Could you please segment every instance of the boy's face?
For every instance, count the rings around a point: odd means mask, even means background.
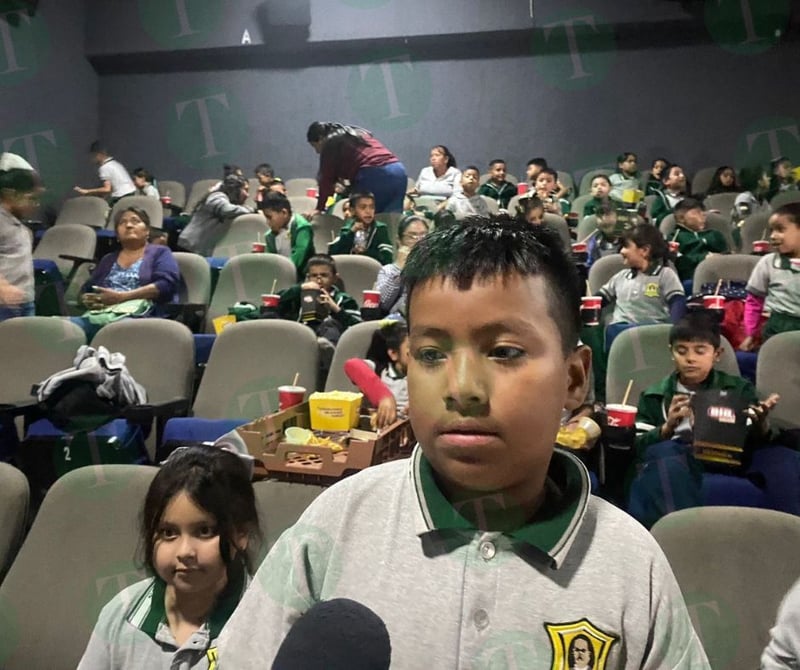
[[[370,198],[360,198],[351,209],[352,217],[361,222],[367,226],[371,225],[375,218],[375,201]]]
[[[266,187],[270,185],[272,181],[273,177],[272,175],[265,173],[257,173],[256,176],[258,181],[260,185]]]
[[[791,256],[800,256],[800,225],[796,224],[786,215],[773,214],[769,220],[770,236],[770,241],[773,246],[780,253]]]
[[[636,156],[632,155],[628,155],[623,161],[618,164],[618,166],[622,172],[626,175],[631,176],[635,174],[637,170],[637,160]]]
[[[539,504],[563,408],[574,409],[584,400],[589,357],[584,347],[564,356],[560,331],[549,310],[550,290],[542,276],[526,277],[513,274],[504,279],[496,276],[486,280],[476,280],[468,290],[460,290],[450,281],[437,277],[414,289],[409,307],[411,356],[408,372],[411,422],[424,453],[434,468],[440,485],[451,500],[477,494],[504,494],[507,507]],[[530,411],[535,398],[536,411]]]
[[[536,177],[535,187],[538,193],[539,192],[550,194],[556,187],[556,180],[551,174],[542,172]]]
[[[591,193],[594,198],[603,199],[607,197],[610,191],[610,185],[606,178],[595,178],[591,184]]]
[[[270,230],[277,235],[289,222],[291,218],[291,214],[288,209],[284,209],[277,211],[269,209],[264,209],[264,213],[267,219]]]
[[[664,185],[669,189],[675,191],[682,191],[685,187],[687,181],[681,167],[674,166],[670,168],[668,176],[664,181]]]
[[[475,170],[469,169],[462,172],[461,184],[463,191],[468,195],[473,195],[477,190],[479,184],[480,174]]]
[[[704,382],[721,354],[721,348],[717,349],[709,342],[695,341],[685,341],[679,340],[670,347],[680,381],[686,385],[695,385]]]
[[[526,212],[526,220],[529,224],[534,225],[539,225],[543,223],[544,209],[541,207],[536,207],[531,209]]]
[[[506,164],[501,162],[497,162],[490,166],[490,176],[491,180],[497,183],[502,183],[506,178]]]
[[[334,284],[336,279],[336,275],[328,265],[319,264],[317,265],[312,265],[308,267],[306,277],[308,281],[315,281],[321,290],[329,291]]]
[[[146,185],[146,181],[144,177],[140,176],[133,176],[133,181],[136,187],[141,189],[142,188]]]
[[[675,218],[683,225],[691,230],[696,231],[703,230],[706,226],[706,212],[700,208],[696,207],[683,212],[681,216]]]
[[[526,176],[530,184],[534,184],[541,170],[541,167],[535,164],[529,164],[526,169]]]

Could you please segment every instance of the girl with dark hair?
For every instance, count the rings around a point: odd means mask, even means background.
[[[372,192],[375,196],[376,212],[401,212],[407,184],[406,169],[396,156],[373,136],[371,132],[365,129],[333,122],[322,122],[314,121],[307,130],[307,141],[319,155],[318,198],[315,210],[307,215],[307,219],[325,210],[328,198],[333,194],[337,182],[347,180],[351,183],[352,192]]]
[[[103,668],[130,670],[141,668],[179,667],[205,670],[216,667],[216,639],[247,587],[252,569],[253,544],[259,535],[258,516],[248,465],[234,453],[211,445],[178,449],[170,455],[154,478],[146,495],[140,519],[140,543],[144,556],[144,566],[150,577],[129,587],[117,595],[103,608],[79,666],[80,670]]]
[[[416,183],[414,194],[418,195],[438,197],[445,199],[450,197],[461,190],[461,171],[457,169],[456,160],[451,151],[445,145],[437,145],[431,148],[429,160],[431,164],[421,170]]]
[[[376,280],[375,289],[380,292],[380,307],[383,312],[390,315],[401,314],[405,311],[405,293],[401,277],[401,273],[409,253],[418,241],[426,236],[430,228],[428,221],[425,217],[413,214],[402,219],[398,227],[398,247],[394,262],[381,267]]]
[[[193,213],[190,221],[180,234],[178,244],[182,249],[210,257],[217,242],[221,239],[235,217],[253,212],[242,204],[248,199],[249,183],[243,176],[233,173],[225,177],[219,186],[200,201]]]
[[[738,193],[742,191],[737,179],[736,170],[730,166],[720,166],[715,172],[711,180],[710,185],[706,193],[707,196],[722,193]]]

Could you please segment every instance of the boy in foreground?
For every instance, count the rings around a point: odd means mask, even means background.
[[[580,290],[575,269],[556,235],[545,229],[503,219],[474,218],[421,239],[410,253],[404,273],[407,284],[410,355],[408,374],[411,422],[419,442],[410,458],[368,469],[326,490],[276,543],[222,635],[219,650],[223,670],[268,667],[292,624],[317,601],[348,597],[370,608],[385,622],[391,641],[391,668],[490,668],[513,656],[519,667],[567,669],[573,640],[582,636],[589,640],[597,668],[705,668],[709,667],[666,559],[648,533],[625,513],[590,495],[588,472],[574,456],[553,447],[563,409],[574,410],[584,401],[591,358],[587,348],[578,345]]]

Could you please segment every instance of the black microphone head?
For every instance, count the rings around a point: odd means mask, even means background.
[[[350,599],[340,598],[315,604],[294,623],[278,651],[271,670],[389,670],[391,658],[391,646],[388,632],[382,619],[371,609]]]

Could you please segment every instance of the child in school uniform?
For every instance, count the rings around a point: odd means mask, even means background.
[[[290,259],[297,269],[298,281],[305,277],[307,261],[315,255],[312,226],[305,218],[298,214],[293,212],[291,203],[287,197],[279,193],[269,191],[262,195],[261,209],[267,219],[270,230],[265,237],[266,250],[270,253],[276,253]]]
[[[142,167],[135,169],[132,176],[134,184],[136,187],[135,195],[142,195],[156,199],[160,199],[160,195],[158,190],[154,184],[154,176],[147,170]]]
[[[469,216],[481,215],[488,216],[489,212],[488,205],[478,193],[480,174],[479,170],[476,166],[470,165],[463,170],[461,176],[461,190],[457,192],[446,201],[444,208],[455,216],[456,220],[461,220]]]
[[[258,516],[251,480],[252,464],[230,451],[211,446],[182,447],[172,453],[155,476],[146,495],[141,516],[140,540],[149,577],[130,586],[113,598],[103,609],[79,665],[79,670],[138,670],[142,668],[184,668],[188,670],[214,670],[217,666],[217,637],[247,588],[255,551],[254,542],[259,536]]]
[[[767,199],[771,200],[774,196],[783,191],[790,190],[797,190],[798,187],[792,174],[792,162],[786,156],[781,156],[771,161],[772,169],[772,174],[770,178],[770,185],[767,194]]]
[[[661,180],[664,169],[671,163],[663,158],[656,158],[652,163],[645,189],[645,195],[656,195],[662,190],[663,186]]]
[[[790,203],[777,209],[769,219],[770,241],[774,251],[761,258],[752,272],[747,284],[744,319],[746,338],[740,343],[739,350],[751,351],[776,333],[800,330],[800,203]],[[761,316],[765,310],[769,316],[762,328]]]
[[[352,219],[347,220],[339,235],[329,246],[328,250],[331,255],[344,254],[362,254],[373,258],[383,265],[391,263],[393,256],[393,249],[386,225],[375,219],[375,197],[370,193],[357,193],[350,197],[350,212]]]
[[[609,194],[611,190],[611,182],[608,176],[599,174],[592,179],[590,190],[592,197],[584,206],[583,217],[589,216],[597,214],[599,208],[609,203]]]
[[[622,233],[624,229],[619,223],[616,209],[611,203],[605,203],[595,213],[597,220],[597,228],[586,241],[587,245],[587,256],[586,267],[590,267],[599,258],[619,253],[622,242]]]
[[[664,168],[662,175],[662,190],[656,193],[657,197],[653,205],[651,212],[651,218],[657,227],[665,217],[672,212],[675,205],[686,197],[686,178],[681,167],[676,165],[672,165]]]
[[[729,252],[727,241],[720,231],[707,228],[707,217],[703,203],[693,198],[686,198],[675,205],[673,212],[676,223],[676,232],[672,237],[679,245],[678,254],[675,264],[680,280],[690,285],[692,281],[696,267],[710,254],[723,254]]]
[[[640,182],[638,170],[637,157],[635,153],[629,152],[623,152],[617,156],[617,170],[609,176],[610,182],[612,187],[609,195],[614,201],[623,202],[623,191],[628,190],[636,190],[640,189]]]
[[[220,663],[241,670],[270,667],[288,631],[317,603],[345,597],[366,606],[385,626],[392,650],[378,667],[415,668],[491,667],[510,648],[526,668],[551,668],[553,658],[565,659],[577,635],[589,640],[589,657],[603,658],[607,668],[709,668],[668,561],[650,535],[634,520],[610,504],[591,496],[588,472],[575,456],[553,447],[563,409],[572,412],[584,402],[591,356],[578,342],[580,287],[576,271],[555,233],[520,222],[477,217],[432,233],[414,247],[407,263],[409,338],[408,386],[410,419],[418,442],[410,458],[368,468],[324,491],[273,547],[221,638]]]
[[[598,292],[603,301],[603,305],[614,303],[614,310],[610,325],[606,328],[605,348],[609,351],[614,338],[623,330],[637,325],[675,322],[685,313],[686,303],[684,290],[675,271],[667,265],[668,247],[657,228],[649,224],[641,224],[623,233],[621,252],[626,268],[617,273]]]
[[[542,168],[536,178],[535,187],[535,194],[544,204],[546,213],[552,213],[560,216],[564,216],[569,212],[570,206],[569,200],[559,194],[563,190],[559,185],[557,172],[550,168]]]
[[[510,199],[517,194],[517,187],[512,183],[506,180],[506,162],[502,159],[493,159],[489,165],[489,171],[490,177],[485,183],[481,185],[478,191],[479,195],[484,195],[497,201],[499,207],[503,209],[507,209]]]
[[[662,516],[672,511],[702,505],[702,474],[709,470],[733,476],[743,476],[751,469],[750,462],[754,448],[766,445],[768,438],[767,413],[780,400],[776,393],[760,403],[752,384],[741,377],[731,375],[713,368],[721,354],[721,337],[717,318],[704,312],[691,312],[674,325],[669,336],[670,347],[676,370],[662,380],[644,390],[639,399],[637,421],[653,427],[636,438],[639,471],[631,486],[629,512],[649,528]],[[753,421],[740,466],[703,464],[695,458],[692,440],[693,414],[691,399],[693,393],[709,389],[724,390],[741,397],[748,403]],[[800,462],[796,453],[784,448],[763,449],[756,469],[766,481],[767,492],[782,479],[785,488],[786,477],[792,478],[790,488],[795,488]]]

